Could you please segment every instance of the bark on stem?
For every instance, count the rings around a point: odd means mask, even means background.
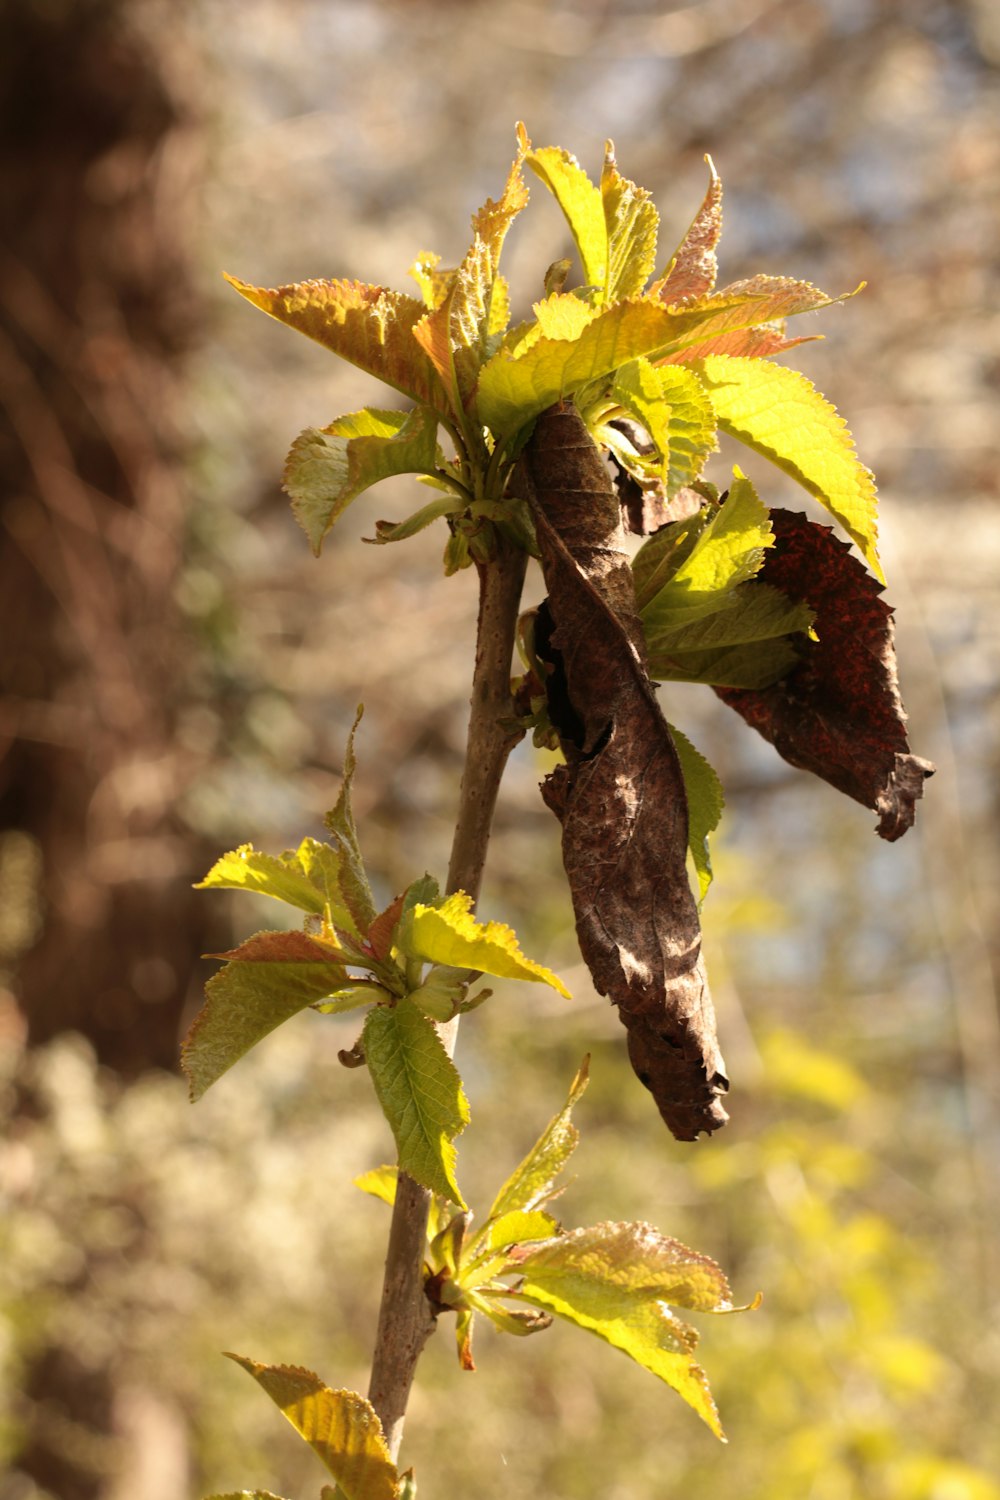
[[[467,744],[446,892],[464,891],[478,900],[496,798],[508,756],[522,734],[511,726],[510,667],[527,554],[509,546],[498,536],[498,553],[491,565],[479,567],[480,594],[476,653]],[[435,1323],[424,1292],[424,1254],[430,1193],[405,1174],[400,1174],[390,1231],[369,1398],[381,1421],[392,1458],[398,1456],[408,1399],[418,1359]],[[449,1054],[454,1051],[458,1018],[440,1029]]]

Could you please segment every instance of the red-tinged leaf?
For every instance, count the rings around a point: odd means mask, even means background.
[[[822,338],[822,334],[812,334],[789,338],[784,333],[784,321],[780,319],[755,327],[729,330],[707,338],[702,342],[693,344],[676,353],[667,355],[662,364],[686,364],[716,354],[758,359],[783,353],[799,345]]]
[[[702,957],[698,914],[686,877],[688,830],[683,778],[678,757],[645,669],[643,639],[622,532],[619,505],[597,451],[576,409],[566,403],[542,415],[524,454],[524,480],[534,512],[549,600],[536,621],[536,646],[550,666],[549,710],[567,759],[543,785],[543,796],[563,824],[563,856],[572,895],[581,950],[599,991],[610,996],[628,1030],[630,1056],[639,1078],[651,1089],[664,1120],[680,1140],[720,1127],[726,1118],[719,1096],[728,1086],[716,1040],[714,1015]]]
[[[831,530],[798,514],[778,509],[771,512],[776,541],[766,557],[759,577],[796,601],[805,600],[816,613],[817,642],[802,640],[802,660],[786,678],[762,690],[716,689],[718,695],[766,738],[790,764],[811,771],[879,814],[878,833],[889,841],[899,838],[912,824],[925,779],[934,772],[931,763],[910,754],[898,684],[891,609],[881,597],[882,588]]]
[[[206,985],[206,1003],[195,1020],[182,1046],[181,1061],[190,1086],[191,1099],[196,1100],[229,1068],[275,1028],[310,1005],[328,998],[351,984],[338,949],[301,931],[261,932],[228,953],[216,955],[229,961]]]
[[[413,337],[413,330],[427,312],[423,301],[383,287],[345,280],[310,280],[274,289],[258,288],[227,275],[238,292],[269,315],[312,338],[336,354],[417,401],[447,412],[447,396],[431,361]]]
[[[650,291],[668,303],[675,303],[689,297],[703,296],[713,290],[717,275],[717,260],[715,252],[722,231],[722,185],[710,156],[706,158],[710,174],[709,185],[703,202],[676,252],[664,277]]]
[[[401,894],[382,912],[377,916],[368,929],[367,940],[376,959],[382,961],[390,956],[393,934],[402,913],[405,896]]]

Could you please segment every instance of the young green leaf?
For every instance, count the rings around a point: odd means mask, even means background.
[[[732,591],[758,571],[772,539],[768,508],[760,501],[752,484],[737,470],[727,500],[702,512],[701,525],[696,519],[693,544],[677,567],[673,566],[677,556],[671,527],[653,536],[638,552],[633,564],[637,603],[644,632],[651,640],[730,605]]]
[[[497,436],[515,432],[539,412],[590,383],[599,381],[642,355],[660,361],[686,361],[686,350],[716,335],[754,327],[775,318],[831,305],[832,300],[810,284],[778,278],[757,277],[713,295],[674,307],[648,297],[628,299],[608,305],[589,321],[574,340],[522,337],[512,350],[507,340],[481,370],[477,401],[480,418]]]
[[[509,318],[508,286],[497,270],[504,241],[511,223],[527,202],[528,195],[521,171],[525,145],[521,144],[499,201],[489,200],[473,217],[473,243],[439,299],[414,330],[414,336],[433,361],[445,389],[450,393],[455,412],[461,414],[476,385],[480,364],[492,354]],[[429,286],[417,275],[425,298],[438,296],[439,289],[432,279]]]
[[[545,147],[527,151],[526,162],[554,196],[564,214],[576,244],[586,285],[604,290],[608,273],[608,238],[604,206],[601,193],[572,154],[558,147]]]
[[[644,460],[639,467],[657,473],[665,482],[666,498],[671,498],[679,489],[699,476],[709,455],[716,447],[716,423],[710,398],[694,372],[675,366],[654,367],[647,359],[638,359],[618,370],[611,385],[610,395],[639,422],[649,435],[660,457],[656,466]]]
[[[605,300],[611,302],[639,294],[643,291],[655,264],[659,216],[648,191],[640,188],[619,173],[615,159],[613,142],[607,141],[601,180],[601,194],[607,237],[607,275]]]
[[[450,405],[434,365],[412,334],[427,311],[422,301],[387,288],[345,280],[311,280],[275,289],[258,288],[227,275],[228,282],[251,303],[421,404],[446,412]]]
[[[523,1277],[515,1295],[600,1336],[671,1386],[687,1401],[720,1439],[724,1437],[705,1374],[691,1356],[699,1338],[693,1328],[673,1316],[666,1304],[703,1311],[729,1311],[730,1290],[719,1265],[641,1223],[602,1223],[536,1244],[517,1247],[510,1254],[507,1269]]]
[[[339,879],[342,902],[350,914],[349,929],[359,936],[366,934],[377,914],[360,850],[351,799],[351,788],[356,765],[354,750],[354,738],[364,710],[359,706],[349,737],[345,753],[343,781],[336,805],[324,820],[332,835],[339,857]]]
[[[708,838],[718,826],[725,803],[723,790],[717,775],[708,761],[676,726],[670,725],[670,731],[681,766],[688,806],[688,841],[699,884],[699,900],[703,902],[713,877]]]
[[[457,968],[476,970],[499,977],[545,983],[568,999],[570,993],[554,973],[522,955],[515,933],[501,922],[479,923],[472,914],[472,898],[458,891],[436,906],[418,904],[414,906],[407,922],[401,925],[398,938],[399,946],[408,957]]]
[[[306,534],[315,555],[319,556],[324,538],[347,506],[362,492],[389,476],[408,473],[422,474],[436,469],[438,415],[429,407],[419,407],[408,414],[367,408],[339,418],[324,429],[307,428],[293,443],[284,468],[284,488],[291,498],[293,512]]]
[[[720,428],[773,462],[819,500],[841,524],[858,547],[877,579],[884,582],[877,552],[877,500],[873,475],[858,459],[846,423],[802,373],[766,362],[713,354],[696,365],[710,392]]]
[[[328,915],[334,925],[348,928],[352,925],[348,911],[341,901],[339,884],[341,862],[339,852],[327,844],[306,837],[297,850],[273,856],[255,851],[250,843],[243,845],[221,857],[195,889],[223,888],[241,889],[272,897],[307,913],[320,916]]]
[[[452,1142],[468,1122],[469,1110],[459,1074],[444,1048],[432,1021],[407,999],[391,1007],[375,1007],[367,1017],[363,1034],[363,1047],[377,1095],[398,1147],[400,1169],[428,1188],[465,1207],[454,1176],[456,1153]]]
[[[660,680],[702,682],[711,686],[768,687],[796,665],[800,658],[802,638],[812,629],[813,611],[804,601],[796,601],[756,577],[740,585],[720,599],[720,609],[682,625],[648,629],[647,644],[651,674]]]
[[[207,1500],[283,1500],[283,1497],[276,1496],[271,1492],[256,1490],[252,1491],[242,1490],[238,1492],[231,1492],[225,1495],[216,1495],[207,1497]]]
[[[548,1124],[536,1143],[500,1189],[490,1209],[487,1224],[472,1244],[477,1244],[490,1224],[515,1212],[527,1213],[536,1210],[556,1193],[555,1180],[578,1145],[579,1133],[571,1120],[572,1110],[585,1091],[589,1078],[589,1056],[583,1062],[572,1083],[566,1103]]]
[[[370,1403],[356,1391],[328,1389],[315,1373],[299,1367],[265,1365],[238,1355],[227,1355],[251,1375],[320,1458],[335,1479],[346,1500],[397,1500],[399,1475],[391,1459],[380,1420]]]
[[[362,540],[379,545],[408,539],[443,516],[460,514],[466,507],[466,502],[449,489],[445,494],[421,507],[401,522],[395,523],[383,520],[375,521],[376,536]]]
[[[211,1085],[270,1032],[308,1006],[356,985],[342,964],[343,955],[331,945],[298,931],[261,932],[230,952],[219,956],[230,960],[206,985],[206,1002],[189,1031],[181,1050],[182,1067],[189,1081],[191,1100],[197,1101]],[[352,1008],[370,1001],[370,993],[357,998],[355,990],[340,1007],[333,1001],[328,1009]]]

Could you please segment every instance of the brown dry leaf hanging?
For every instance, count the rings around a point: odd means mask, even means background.
[[[575,406],[565,401],[542,414],[523,457],[522,476],[534,513],[548,597],[537,624],[536,649],[551,671],[548,684],[549,711],[567,759],[543,783],[543,796],[563,824],[563,857],[572,895],[581,950],[598,990],[613,1000],[627,1029],[630,1057],[636,1073],[653,1094],[665,1122],[679,1140],[718,1129],[728,1119],[719,1097],[729,1087],[716,1039],[715,1018],[702,955],[700,926],[686,871],[687,805],[679,760],[647,673],[629,562],[623,551],[620,506],[600,457]]]
[[[806,600],[816,613],[817,642],[803,641],[803,659],[786,678],[763,690],[716,689],[718,695],[766,738],[790,764],[811,771],[879,814],[878,833],[890,842],[902,836],[914,821],[915,804],[935,766],[909,753],[905,714],[899,694],[891,609],[881,597],[882,588],[830,529],[793,512],[775,508],[771,513],[775,544],[768,552],[759,577],[795,600]]]

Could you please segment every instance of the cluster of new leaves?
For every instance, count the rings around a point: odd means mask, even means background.
[[[478,923],[471,914],[471,901],[462,891],[443,898],[431,876],[420,877],[382,911],[377,911],[361,855],[351,804],[351,784],[355,766],[352,729],[340,797],[327,819],[330,842],[305,839],[298,849],[274,857],[244,845],[219,859],[201,887],[239,889],[273,897],[305,913],[304,929],[260,932],[221,957],[226,964],[206,986],[206,1002],[183,1044],[182,1060],[194,1100],[276,1027],[308,1007],[328,1014],[368,1008],[358,1048],[344,1060],[367,1062],[376,1092],[396,1141],[401,1168],[422,1184],[464,1207],[454,1176],[455,1138],[470,1119],[462,1082],[433,1025],[479,1005],[491,992],[467,993],[478,974],[546,983],[564,995],[568,993],[556,975],[522,955],[513,931],[500,922]]]
[[[565,1232],[550,1208],[563,1189],[557,1182],[580,1139],[570,1115],[587,1086],[586,1060],[570,1087],[568,1099],[497,1193],[481,1229],[473,1233],[470,1212],[455,1212],[455,1196],[433,1194],[424,1261],[425,1287],[436,1317],[454,1313],[459,1360],[463,1369],[473,1371],[473,1323],[480,1314],[501,1332],[524,1336],[546,1329],[556,1316],[592,1333],[624,1353],[677,1392],[721,1440],[725,1440],[706,1375],[694,1358],[699,1334],[670,1309],[717,1313],[734,1312],[729,1285],[718,1264],[641,1222],[607,1222]],[[400,1474],[391,1459],[379,1419],[368,1401],[354,1391],[329,1389],[313,1372],[296,1367],[270,1366],[232,1355],[255,1379],[331,1471],[345,1500],[409,1500],[415,1492],[412,1473]],[[363,1191],[391,1205],[395,1198],[398,1168],[385,1166],[365,1173],[356,1183]],[[259,1490],[211,1500],[281,1500]],[[333,1500],[333,1491],[323,1489],[322,1500]]]
[[[428,1294],[437,1312],[454,1311],[459,1360],[464,1369],[473,1370],[472,1343],[475,1318],[480,1314],[501,1331],[524,1336],[543,1329],[557,1316],[593,1333],[626,1354],[677,1391],[721,1438],[723,1433],[704,1373],[692,1358],[698,1334],[669,1310],[673,1307],[712,1312],[732,1311],[728,1282],[717,1264],[642,1223],[605,1223],[566,1232],[550,1211],[563,1189],[557,1182],[579,1140],[570,1115],[588,1083],[586,1061],[574,1080],[567,1101],[497,1193],[481,1228],[473,1233],[470,1213],[456,1214],[450,1203],[436,1196],[432,1209],[425,1262]],[[365,1174],[357,1183],[364,1190],[392,1204],[397,1172],[387,1166]]]
[[[559,147],[534,148],[519,126],[517,155],[500,198],[473,215],[473,242],[458,268],[443,270],[436,255],[423,253],[412,268],[421,298],[353,282],[315,281],[269,290],[234,283],[253,303],[407,395],[416,404],[409,414],[367,408],[299,436],[284,476],[296,512],[316,550],[345,505],[388,474],[414,473],[437,490],[437,497],[401,523],[378,522],[374,541],[397,541],[442,516],[449,525],[445,570],[490,562],[497,529],[540,560],[550,594],[539,613],[521,627],[527,667],[516,696],[522,725],[564,753],[566,765],[545,783],[544,796],[559,818],[581,946],[599,989],[614,999],[628,1028],[631,1058],[674,1133],[685,1139],[722,1124],[725,1081],[700,951],[698,917],[684,871],[689,850],[703,897],[711,875],[707,841],[722,810],[722,789],[705,759],[662,719],[652,690],[655,679],[709,684],[793,764],[807,768],[878,812],[880,834],[895,839],[910,825],[929,765],[909,753],[895,670],[891,610],[882,602],[875,487],[841,418],[805,377],[772,361],[804,339],[787,337],[783,320],[839,302],[802,280],[758,275],[716,290],[722,195],[714,167],[703,203],[675,252],[656,275],[658,216],[648,194],[620,174],[609,142],[599,184]],[[510,295],[499,265],[506,232],[527,201],[525,167],[554,195],[574,236],[583,283],[567,291],[568,261],[554,263],[530,320],[510,326]],[[816,522],[771,511],[738,468],[723,496],[702,477],[721,430],[792,477],[827,510],[861,552],[863,563]],[[648,538],[630,562],[625,527]],[[614,488],[597,450],[608,453],[618,473]]]

